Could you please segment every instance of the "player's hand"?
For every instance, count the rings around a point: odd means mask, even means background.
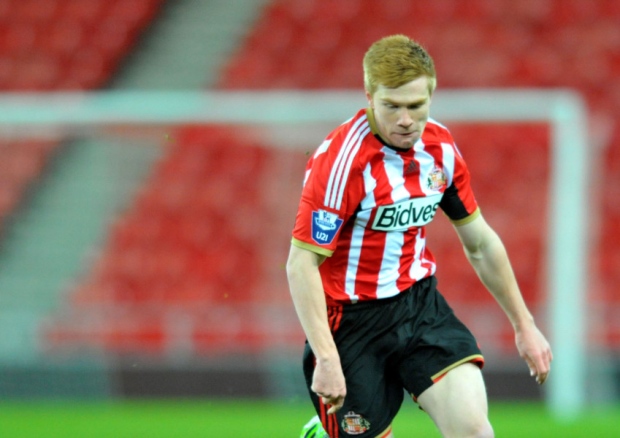
[[[332,414],[338,411],[343,405],[346,394],[346,386],[344,377],[339,359],[331,360],[317,360],[313,378],[313,382],[311,388],[321,399],[324,404],[329,407],[327,414]]]
[[[529,368],[531,377],[535,377],[537,384],[543,384],[549,375],[551,362],[554,358],[549,344],[544,336],[538,329],[534,323],[518,329],[515,336],[517,348],[521,357],[525,360]]]

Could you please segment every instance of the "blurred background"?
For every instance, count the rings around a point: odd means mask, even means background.
[[[248,123],[93,123],[77,126],[31,123],[3,127],[0,133],[0,399],[250,398],[296,400],[306,397],[300,366],[304,338],[289,298],[284,268],[307,155],[341,119],[320,125],[271,126]],[[588,188],[589,205],[574,205],[586,211],[590,250],[581,257],[588,279],[583,310],[591,374],[586,395],[588,403],[618,403],[620,387],[620,122],[620,0],[356,0],[0,0],[0,91],[14,97],[16,93],[168,91],[198,92],[356,90],[363,104],[362,56],[370,43],[387,34],[404,33],[421,42],[435,59],[439,89],[558,88],[578,91],[587,104],[592,183]],[[490,123],[482,121],[448,124],[471,169],[474,189],[485,215],[505,241],[525,297],[543,330],[549,326],[546,263],[551,145],[549,124],[536,122]],[[472,272],[446,219],[439,216],[431,226],[429,244],[439,262],[439,287],[479,339],[487,360],[485,374],[491,399],[544,400],[544,392],[533,384],[515,350],[511,326]]]

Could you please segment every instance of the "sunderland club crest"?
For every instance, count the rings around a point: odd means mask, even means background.
[[[443,170],[439,167],[435,167],[430,173],[427,179],[427,185],[428,189],[433,190],[440,191],[445,186],[447,182],[447,178]]]
[[[370,429],[370,422],[364,418],[360,415],[350,410],[344,417],[341,423],[342,428],[347,434],[352,435],[356,435],[364,433]]]

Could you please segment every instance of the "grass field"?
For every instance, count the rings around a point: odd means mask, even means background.
[[[134,401],[105,403],[97,402],[38,402],[0,402],[0,438],[49,438],[53,437],[72,438],[198,438],[297,438],[301,426],[313,415],[306,402],[225,401]],[[498,438],[549,437],[560,438],[585,437],[620,437],[620,407],[602,409],[590,412],[567,423],[555,422],[541,404],[511,403],[492,403],[490,416]],[[397,438],[414,437],[440,437],[428,417],[410,402],[404,406],[394,424],[394,431]]]

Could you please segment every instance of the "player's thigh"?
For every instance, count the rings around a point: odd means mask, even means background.
[[[488,420],[488,405],[485,387],[481,371],[477,365],[470,363],[465,363],[451,370],[440,380],[431,386],[420,395],[417,400],[420,406],[429,414],[444,436],[492,436],[492,430]]]
[[[404,399],[403,386],[397,372],[385,372],[390,368],[389,362],[385,356],[374,352],[371,347],[358,349],[356,345],[348,345],[348,349],[339,344],[339,351],[347,388],[347,393],[342,408],[334,414],[328,416],[327,411],[329,407],[323,404],[320,397],[311,390],[312,379],[314,371],[315,359],[310,347],[306,344],[304,356],[304,372],[309,393],[317,413],[321,419],[325,430],[332,436],[347,436],[365,433],[365,436],[390,437],[389,432],[392,421],[398,412]]]

